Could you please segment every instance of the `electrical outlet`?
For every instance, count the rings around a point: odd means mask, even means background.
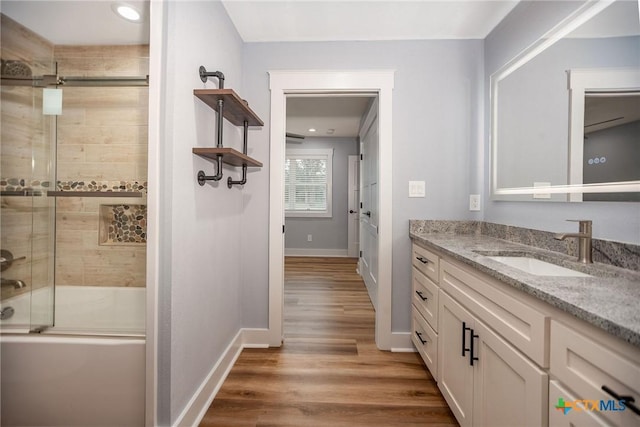
[[[307,239],[308,242],[311,242],[312,240],[312,235],[310,234],[308,234]]]
[[[472,211],[480,211],[481,209],[481,199],[479,194],[471,194],[469,200],[469,210]]]

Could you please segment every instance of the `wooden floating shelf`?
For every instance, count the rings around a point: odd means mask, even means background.
[[[218,110],[217,101],[221,99],[224,101],[223,112],[223,117],[236,126],[243,126],[245,120],[249,126],[264,126],[264,124],[257,114],[251,110],[245,101],[240,98],[240,96],[231,89],[195,89],[193,94],[217,112]]]
[[[193,148],[192,150],[193,154],[199,155],[199,156],[213,160],[217,160],[217,155],[222,155],[222,161],[228,165],[237,166],[241,166],[245,165],[249,167],[263,167],[262,163],[232,148],[216,148],[207,147],[203,148]]]

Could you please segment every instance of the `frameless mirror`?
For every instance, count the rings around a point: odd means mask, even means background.
[[[638,97],[640,90],[640,27],[637,1],[602,0],[586,3],[531,46],[491,76],[491,185],[493,200],[599,201],[640,201],[640,159]]]

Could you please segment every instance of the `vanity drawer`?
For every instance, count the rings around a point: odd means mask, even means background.
[[[412,301],[414,306],[422,315],[431,327],[437,332],[438,312],[438,286],[434,283],[417,269],[413,267],[412,272],[412,281],[413,285],[412,292]]]
[[[579,399],[566,389],[557,381],[553,380],[549,382],[549,426],[556,427],[572,427],[576,426],[585,427],[605,427],[613,425],[596,415],[598,412],[584,410],[584,405],[580,405],[578,410],[570,409],[565,414],[564,410],[557,408],[560,398],[567,402],[573,402]]]
[[[618,400],[601,389],[604,384],[619,395],[632,396],[635,400],[636,406],[640,406],[640,359],[637,354],[628,356],[613,351],[607,346],[593,340],[589,337],[559,322],[551,321],[551,328],[550,372],[572,391],[578,399],[584,399],[607,402],[614,401],[616,408],[621,409]],[[640,415],[635,414],[627,407],[625,410],[606,410],[597,412],[603,417],[614,425],[625,426],[640,426]]]
[[[472,274],[468,269],[442,260],[440,288],[446,292],[472,312],[481,320],[540,366],[548,367],[548,334],[549,316],[543,313],[503,290],[496,284]]]
[[[413,305],[412,307],[412,340],[415,346],[435,380],[437,381],[437,371],[438,339],[437,333],[433,330]]]
[[[435,254],[413,243],[412,248],[412,265],[428,277],[437,284],[439,280],[439,257]]]

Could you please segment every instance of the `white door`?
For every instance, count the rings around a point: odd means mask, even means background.
[[[359,271],[365,283],[374,308],[377,309],[378,267],[378,182],[378,123],[377,112],[378,104],[376,99],[373,103],[367,115],[360,133],[361,149],[360,174],[360,254]]]
[[[359,156],[352,155],[348,157],[348,215],[348,256],[354,258],[359,257],[359,204],[360,200],[359,181]]]

